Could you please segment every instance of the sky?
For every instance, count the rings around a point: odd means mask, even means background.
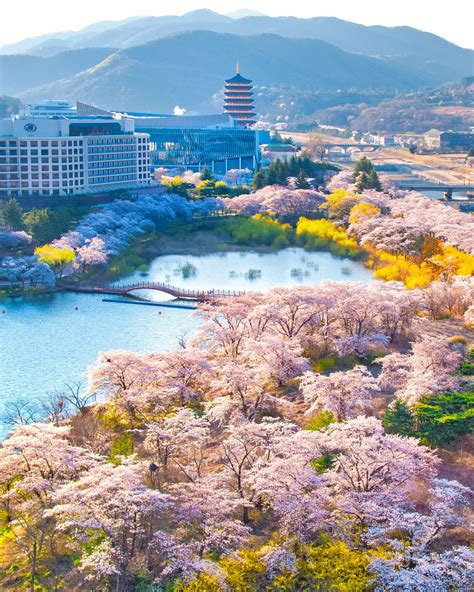
[[[379,0],[332,0],[328,2],[312,2],[308,0],[253,0],[248,7],[272,16],[295,16],[299,17],[332,16],[367,25],[377,24],[389,26],[406,25],[437,34],[459,45],[472,48],[474,37],[472,27],[474,12],[470,0],[451,0],[447,3],[430,0],[398,0],[390,2]],[[118,0],[82,0],[70,3],[63,0],[43,0],[39,2],[32,1],[25,3],[3,2],[0,11],[0,46],[29,37],[59,31],[79,29],[89,24],[102,20],[117,20],[139,15],[149,15],[180,14],[204,7],[223,14],[246,7],[245,0],[175,0],[170,3],[157,0],[141,0],[135,4]]]

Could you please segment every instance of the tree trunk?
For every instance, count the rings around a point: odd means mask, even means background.
[[[31,563],[31,569],[30,588],[30,592],[35,592],[35,584],[36,572],[37,550],[37,544],[36,540],[33,544],[32,558]]]

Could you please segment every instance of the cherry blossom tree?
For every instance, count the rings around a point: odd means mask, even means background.
[[[261,309],[258,313],[252,314],[259,305],[264,303],[266,299],[262,293],[251,292],[232,298],[217,299],[212,303],[204,303],[200,305],[198,312],[199,317],[203,319],[203,323],[195,337],[191,340],[191,344],[197,347],[203,345],[214,355],[222,355],[234,358],[239,355],[242,345],[247,337],[259,337],[265,330],[269,320]]]
[[[434,476],[437,463],[437,459],[433,451],[419,444],[418,440],[385,433],[381,421],[375,418],[361,416],[343,423],[330,424],[324,432],[325,444],[328,453],[334,455],[332,468],[325,472],[325,477],[337,494],[358,493],[378,493],[386,495],[393,491],[405,490],[409,491],[417,478]]]
[[[202,352],[192,349],[184,349],[179,351],[154,354],[140,354],[117,350],[101,353],[97,362],[88,373],[89,382],[88,393],[97,393],[99,398],[116,398],[118,403],[125,409],[132,419],[143,420],[145,411],[157,412],[168,409],[176,405],[182,405],[199,396],[199,391],[206,383],[206,376],[210,371],[210,366]]]
[[[367,368],[359,365],[348,371],[334,372],[327,376],[309,371],[303,374],[300,384],[300,388],[305,401],[309,406],[307,413],[312,414],[325,410],[332,412],[338,421],[343,421],[372,411],[372,397],[379,389],[376,381]]]
[[[311,288],[301,287],[297,291],[285,288],[275,288],[268,293],[265,306],[261,306],[259,312],[263,312],[265,316],[271,318],[271,324],[275,332],[289,339],[299,337],[307,331],[310,331],[312,327],[318,320],[318,310],[315,306],[317,300],[316,291]]]
[[[275,335],[267,334],[256,340],[252,339],[245,342],[244,348],[242,354],[243,359],[250,365],[256,366],[260,368],[265,382],[271,387],[280,387],[288,380],[300,375],[309,368],[309,360],[302,355],[303,351],[301,346],[297,340],[282,339]]]
[[[171,465],[177,468],[181,476],[192,482],[202,477],[205,458],[205,450],[210,438],[210,425],[205,417],[199,417],[190,409],[184,408],[155,422],[150,422],[147,427],[145,441],[145,448],[152,454],[153,470],[153,479],[160,486],[170,479],[169,470]]]
[[[255,420],[263,409],[276,399],[270,394],[266,385],[264,369],[249,367],[232,360],[220,363],[216,371],[215,377],[211,384],[211,388],[215,399],[206,405],[208,415],[213,419],[227,422],[233,417],[240,416],[249,420]]]
[[[400,199],[392,200],[390,204],[390,212],[393,217],[402,217],[408,225],[418,225],[424,234],[430,234],[468,253],[474,253],[474,245],[472,239],[474,231],[474,221],[470,215],[448,207],[436,200],[431,200],[416,192],[411,192]]]
[[[331,177],[330,181],[328,181],[327,186],[328,191],[332,192],[339,189],[342,189],[350,191],[354,191],[355,189],[353,175],[352,171],[344,170],[339,173]]]
[[[158,379],[160,384],[160,397],[171,402],[177,401],[181,405],[198,398],[208,382],[208,377],[211,372],[211,366],[204,353],[192,348],[187,348],[176,351],[163,353],[154,357],[159,373]]]
[[[257,486],[256,479],[258,472],[280,452],[294,432],[295,426],[289,423],[267,419],[259,423],[244,421],[238,424],[229,425],[227,429],[227,437],[220,443],[220,461],[223,466],[223,475],[226,479],[230,488],[241,499],[243,508],[242,519],[245,525],[249,523],[249,510],[254,504],[257,494]]]
[[[84,245],[78,248],[76,252],[77,257],[77,261],[82,267],[83,272],[87,266],[103,265],[107,263],[107,255],[104,250],[105,245],[103,239],[95,237],[87,240]]]
[[[154,378],[156,374],[150,355],[145,355],[119,350],[113,350],[100,354],[96,363],[88,372],[88,384],[87,393],[96,395],[98,400],[114,398],[126,411],[132,420],[143,417],[139,402],[144,403],[145,397],[155,393],[156,385]]]
[[[228,198],[223,200],[226,207],[233,210],[236,210],[245,215],[253,215],[259,213],[272,214],[289,214],[300,215],[317,210],[324,201],[324,195],[317,191],[310,189],[293,189],[285,187],[267,186],[253,193],[241,195],[234,198]]]
[[[384,388],[391,387],[395,392],[396,396],[410,405],[415,404],[423,395],[441,393],[447,390],[455,390],[459,385],[459,378],[453,374],[460,365],[462,356],[452,348],[446,339],[425,335],[420,340],[412,344],[412,354],[393,353],[381,359],[382,371],[380,378],[380,385]]]
[[[54,287],[55,281],[55,275],[51,268],[46,264],[40,261],[38,262],[25,272],[22,276],[22,281],[27,282],[31,287],[36,287],[40,285],[46,288],[50,288]]]
[[[412,256],[417,255],[423,238],[423,234],[418,224],[414,223],[410,224],[403,218],[386,216],[381,215],[367,219],[356,224],[352,224],[349,228],[349,233],[356,236],[360,245],[369,245],[377,249]]]
[[[55,275],[52,269],[46,263],[39,261],[35,255],[30,257],[6,257],[0,260],[0,277],[1,277],[13,283],[19,283],[23,286],[28,285],[32,287],[42,286],[48,288],[52,288],[55,283]]]
[[[55,493],[55,506],[49,513],[56,518],[59,529],[72,537],[72,546],[80,556],[79,569],[84,572],[85,578],[93,585],[109,584],[119,591],[128,589],[132,575],[131,569],[147,568],[146,554],[142,551],[150,544],[154,533],[159,531],[159,523],[163,516],[170,508],[171,501],[169,496],[146,486],[144,481],[147,470],[147,465],[131,458],[125,459],[118,465],[103,463],[97,465],[79,479],[67,483]]]
[[[360,504],[359,510],[363,508],[364,517],[367,528],[363,537],[365,543],[375,547],[382,545],[395,551],[402,550],[408,555],[421,557],[433,551],[439,541],[445,538],[452,529],[466,527],[468,520],[469,497],[472,493],[470,489],[457,482],[444,479],[435,478],[427,481],[418,483],[418,489],[424,497],[423,501],[416,506],[410,498],[401,496],[389,500],[378,498],[372,498],[364,507]],[[400,544],[401,537],[404,543]]]
[[[173,535],[179,540],[188,541],[188,548],[197,559],[201,560],[210,553],[228,554],[243,545],[249,537],[251,532],[250,528],[242,523],[237,517],[242,511],[242,499],[234,492],[227,487],[222,475],[213,473],[192,483],[175,486],[177,498],[177,510],[176,515],[177,525]]]
[[[401,507],[388,508],[386,514],[389,524],[386,530],[396,532],[402,529],[408,537],[408,544],[401,545],[396,539],[385,538],[385,542],[395,547],[392,557],[374,560],[371,564],[371,569],[376,576],[377,590],[465,590],[469,590],[474,574],[474,552],[466,547],[458,547],[442,553],[437,552],[432,546],[433,541],[444,537],[448,528],[455,528],[466,523],[461,511],[468,507],[467,502],[468,489],[455,482],[437,479],[432,482],[432,489],[429,493],[428,512],[423,514],[405,510]]]
[[[397,337],[409,331],[413,319],[419,307],[416,295],[407,295],[399,285],[387,284],[378,284],[367,286],[358,283],[338,285],[332,282],[331,286],[332,292],[337,293],[335,311],[338,333],[336,343],[341,354],[355,353],[360,356],[364,356],[371,347],[382,348]]]
[[[281,454],[269,461],[256,472],[255,479],[255,487],[256,495],[260,505],[264,508],[271,509],[278,518],[278,527],[281,534],[294,537],[299,540],[306,541],[312,540],[318,533],[325,529],[328,516],[328,504],[330,492],[323,479],[319,476],[311,465],[309,460],[299,447],[300,440],[296,437],[287,439],[287,452]]]
[[[459,546],[441,553],[433,552],[425,555],[415,556],[401,552],[388,559],[383,558],[372,561],[370,567],[375,576],[373,582],[376,592],[431,592],[448,592],[455,590],[462,592],[469,592],[472,588],[472,582],[474,578],[474,551],[467,546]]]
[[[462,316],[467,310],[474,300],[474,277],[456,276],[446,281],[433,282],[420,291],[424,307],[432,319],[436,319],[445,315],[454,316]]]
[[[5,229],[0,228],[0,249],[4,250],[9,249],[15,249],[19,247],[26,246],[32,242],[32,237],[23,231],[13,231]]]
[[[51,519],[48,512],[53,506],[54,495],[61,485],[80,476],[97,464],[99,458],[68,442],[70,427],[59,427],[48,424],[35,423],[27,425],[18,425],[13,433],[0,447],[0,470],[2,490],[1,501],[16,545],[28,560],[30,568],[30,589],[34,591],[38,567],[44,547],[48,541],[51,547],[55,550],[56,542],[51,530]]]

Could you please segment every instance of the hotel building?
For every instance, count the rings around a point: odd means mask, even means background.
[[[133,119],[101,115],[85,117],[43,116],[18,116],[14,118],[0,120],[0,198],[30,196],[62,196],[89,193],[106,192],[124,188],[140,188],[150,184],[150,168],[149,135],[145,133],[135,133]]]

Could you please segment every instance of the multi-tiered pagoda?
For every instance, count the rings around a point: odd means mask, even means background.
[[[239,63],[237,69],[235,76],[225,81],[225,97],[224,108],[225,112],[231,115],[236,120],[238,127],[249,127],[255,123],[255,117],[252,81],[241,76]]]

